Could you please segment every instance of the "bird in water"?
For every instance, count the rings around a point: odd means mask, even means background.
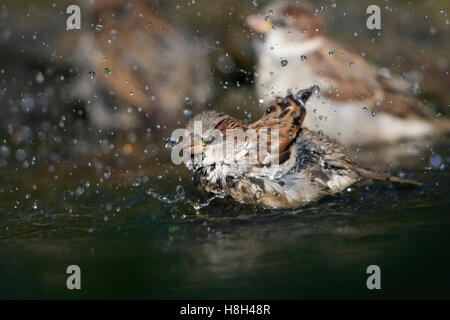
[[[356,182],[366,179],[389,181],[405,184],[420,185],[415,181],[379,173],[358,166],[345,152],[341,144],[326,135],[312,131],[302,126],[306,115],[305,103],[319,88],[313,87],[285,97],[277,97],[268,107],[260,120],[246,125],[241,121],[225,114],[213,111],[205,111],[190,119],[187,124],[182,148],[186,166],[193,172],[195,179],[203,189],[215,195],[228,196],[239,202],[270,208],[295,208],[318,200],[325,196],[341,192]]]
[[[306,116],[304,123],[310,129],[319,130],[343,143],[353,145],[365,145],[385,143],[393,143],[400,140],[416,140],[432,135],[450,132],[450,121],[446,119],[439,119],[419,100],[412,94],[411,85],[400,76],[392,75],[387,68],[380,69],[366,61],[362,56],[347,50],[327,36],[320,11],[314,10],[309,5],[285,1],[269,4],[262,14],[248,16],[247,25],[262,36],[255,44],[258,61],[255,77],[259,97],[270,102],[275,96],[285,94],[288,89],[296,90],[318,84],[322,90],[320,94],[313,97],[315,110]]]

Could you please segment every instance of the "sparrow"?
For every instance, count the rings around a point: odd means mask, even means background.
[[[184,117],[186,112],[191,113],[196,106],[204,104],[210,93],[209,71],[206,57],[197,53],[188,41],[142,0],[86,0],[82,8],[86,14],[90,25],[84,28],[73,53],[76,64],[82,71],[77,91],[85,101],[89,101],[88,113],[92,121],[99,127],[118,127],[129,129],[139,124],[129,114],[139,111],[151,118],[153,122],[161,125],[172,124]]]
[[[269,208],[296,208],[318,200],[325,196],[339,193],[359,181],[367,179],[389,181],[414,185],[420,185],[415,181],[379,173],[358,166],[345,152],[343,147],[340,143],[324,134],[317,133],[302,126],[307,114],[305,104],[317,89],[313,87],[285,97],[278,97],[270,104],[261,118],[253,123],[247,124],[226,114],[213,111],[205,111],[190,119],[187,124],[182,152],[187,154],[185,165],[194,174],[194,179],[202,189],[216,196],[229,196],[238,202]],[[262,141],[267,143],[268,149],[261,148],[257,155],[251,159],[251,154]],[[237,139],[235,133],[240,130],[247,134],[244,139]],[[273,139],[274,135],[266,135],[268,131],[278,132],[278,139]],[[227,149],[226,143],[234,144],[234,149]]]
[[[285,94],[288,89],[295,90],[317,84],[322,89],[320,94],[315,96],[313,105],[317,108],[308,113],[304,123],[309,129],[321,131],[345,144],[355,145],[359,144],[392,143],[401,140],[416,139],[426,136],[450,131],[450,121],[438,119],[411,93],[409,83],[400,77],[393,75],[386,69],[380,69],[366,61],[363,57],[345,49],[339,44],[327,38],[324,24],[318,12],[305,5],[283,1],[268,6],[263,15],[250,15],[247,19],[247,25],[262,36],[262,42],[257,42],[255,49],[258,59],[258,64],[255,76],[258,94],[262,100],[271,101],[275,96]]]

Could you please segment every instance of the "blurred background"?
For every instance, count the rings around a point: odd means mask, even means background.
[[[0,242],[0,298],[370,298],[449,297],[449,252],[450,219],[448,207],[449,149],[448,136],[430,143],[393,146],[411,150],[406,158],[383,156],[380,150],[350,149],[356,158],[373,167],[406,175],[426,183],[420,190],[399,190],[390,185],[362,186],[343,195],[300,210],[281,212],[251,208],[221,200],[199,209],[209,200],[195,191],[189,173],[181,166],[173,166],[165,143],[174,128],[181,127],[194,113],[208,109],[219,110],[248,121],[258,118],[261,112],[253,82],[256,63],[253,43],[259,37],[246,26],[246,16],[261,12],[268,1],[206,0],[137,2],[143,15],[115,11],[116,6],[128,6],[128,1],[62,1],[4,0],[0,5]],[[378,66],[417,82],[414,93],[440,117],[448,117],[450,106],[450,62],[449,2],[445,0],[404,1],[381,1],[328,0],[308,2],[323,13],[329,36]],[[387,269],[382,293],[371,293],[365,287],[365,267],[377,263]],[[78,263],[86,277],[82,294],[65,289],[65,267]],[[382,9],[382,30],[367,30],[366,7],[377,3]],[[77,4],[81,9],[81,30],[66,30],[67,6]],[[150,30],[151,37],[135,30]],[[121,54],[111,50],[111,40]]]

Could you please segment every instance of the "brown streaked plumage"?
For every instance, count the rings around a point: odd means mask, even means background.
[[[88,12],[89,27],[84,28],[75,53],[76,61],[82,70],[79,93],[92,102],[88,107],[89,114],[94,122],[101,127],[118,127],[132,128],[138,124],[125,121],[122,125],[120,119],[126,117],[130,108],[135,111],[142,110],[142,114],[147,114],[155,124],[166,125],[173,125],[183,117],[183,108],[193,109],[205,103],[210,94],[210,83],[206,57],[198,54],[187,40],[142,0],[100,0],[95,1],[85,1],[84,9]],[[88,74],[91,70],[96,73],[95,79],[89,81]]]
[[[268,6],[262,15],[248,17],[247,23],[254,30],[264,35],[264,40],[257,45],[258,64],[256,82],[259,97],[269,101],[279,95],[284,95],[288,89],[295,90],[317,84],[321,89],[321,93],[313,98],[316,112],[309,111],[304,123],[311,130],[320,130],[343,143],[354,144],[389,143],[404,139],[414,139],[450,131],[450,121],[435,118],[432,112],[410,92],[410,84],[398,76],[394,76],[370,64],[361,56],[344,49],[341,45],[330,40],[326,36],[320,12],[312,10],[311,7],[282,0]],[[282,59],[288,63],[281,64]]]
[[[246,129],[255,129],[257,136],[261,130],[278,130],[279,134],[279,144],[277,150],[279,150],[279,163],[281,164],[289,159],[292,147],[297,137],[306,114],[306,110],[303,103],[310,97],[311,91],[307,90],[300,94],[299,98],[289,95],[285,98],[278,97],[269,105],[261,119],[246,126]],[[271,143],[270,136],[264,134],[263,137],[267,137],[267,144],[270,149]]]
[[[204,140],[201,155],[194,161],[189,161],[186,165],[193,172],[202,189],[217,195],[227,195],[239,202],[271,208],[295,208],[319,199],[326,195],[338,193],[362,179],[384,180],[415,185],[420,185],[415,181],[396,177],[385,174],[379,174],[368,169],[364,169],[355,164],[339,143],[325,135],[311,131],[301,125],[306,114],[305,104],[315,89],[301,90],[297,95],[289,95],[285,98],[277,97],[269,106],[260,120],[247,125],[238,120],[224,114],[211,111],[203,112],[189,121],[186,128],[189,136],[194,134],[194,123],[201,120],[202,132],[200,138]],[[267,157],[271,156],[268,151],[254,163],[249,163],[249,154],[258,144],[257,140],[265,129],[280,129],[278,155],[278,163],[267,162]],[[256,134],[249,135],[242,141],[236,140],[234,153],[217,153],[230,138],[229,134],[238,130],[247,131],[255,130]],[[223,139],[210,139],[214,131],[219,129],[222,133],[226,129],[232,130]],[[192,152],[193,148],[187,148],[185,152]]]

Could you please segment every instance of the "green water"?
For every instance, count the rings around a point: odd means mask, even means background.
[[[228,199],[213,201],[211,205],[197,212],[185,201],[172,204],[165,204],[148,196],[145,192],[150,186],[155,190],[168,190],[168,195],[173,196],[176,184],[184,185],[188,198],[200,197],[192,189],[191,181],[181,167],[161,178],[150,175],[138,186],[127,181],[113,170],[110,180],[87,169],[69,170],[57,169],[50,174],[47,169],[14,170],[3,168],[0,192],[0,298],[150,298],[163,299],[186,298],[450,298],[450,217],[448,193],[449,163],[448,144],[432,148],[441,158],[444,165],[439,168],[429,167],[430,152],[425,151],[419,160],[403,169],[406,174],[425,183],[423,187],[411,190],[399,189],[387,183],[362,185],[343,195],[329,198],[308,207],[289,212],[255,209],[237,205]],[[80,266],[82,274],[82,291],[66,289],[66,267],[74,264]],[[374,264],[380,266],[382,290],[369,291],[366,287],[366,267]],[[85,186],[83,193],[75,191],[81,185]]]

